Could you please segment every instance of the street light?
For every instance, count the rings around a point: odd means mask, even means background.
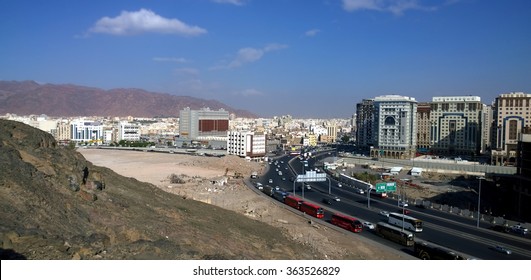
[[[477,228],[479,228],[480,218],[480,205],[481,189],[481,181],[485,179],[484,177],[480,176],[479,178],[478,176],[479,184],[478,201],[477,218]]]

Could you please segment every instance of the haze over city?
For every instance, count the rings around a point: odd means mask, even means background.
[[[236,108],[248,110],[262,116],[289,115],[296,117],[347,118],[355,114],[355,104],[363,99],[388,94],[396,94],[413,97],[420,101],[429,101],[434,96],[465,95],[480,96],[483,103],[490,104],[499,94],[517,91],[530,93],[531,51],[531,2],[526,0],[498,1],[460,0],[341,0],[304,1],[212,0],[147,1],[48,1],[7,0],[0,3],[0,35],[4,39],[0,47],[0,80],[34,80],[41,83],[74,84],[103,88],[140,88],[150,91],[218,100]]]

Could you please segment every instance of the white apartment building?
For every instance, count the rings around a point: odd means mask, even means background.
[[[417,130],[416,122],[417,118],[417,102],[414,98],[397,95],[386,95],[374,98],[374,119],[372,132],[376,134],[376,144],[370,148],[370,153],[372,157],[379,157],[403,159],[408,159],[414,157],[416,152]]]
[[[455,156],[467,155],[470,156],[479,155],[481,142],[481,134],[482,126],[481,121],[483,117],[482,113],[483,105],[479,96],[448,96],[444,97],[432,97],[430,116],[431,127],[430,140],[432,150],[435,154]]]
[[[249,131],[229,131],[227,134],[227,154],[232,155],[237,155],[241,157],[247,157],[254,158],[261,157],[265,156],[266,152],[266,135],[261,133],[257,133]]]
[[[120,122],[117,127],[117,141],[125,140],[126,141],[140,141],[141,131],[140,125],[132,123],[126,122]]]
[[[492,158],[492,163],[498,165],[515,165],[517,145],[521,134],[526,133],[531,133],[531,94],[527,94],[522,92],[510,92],[512,93],[502,94],[495,99],[494,107],[493,122],[494,126],[493,129],[495,143],[493,143]]]

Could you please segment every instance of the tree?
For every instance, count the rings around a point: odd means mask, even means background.
[[[348,143],[350,141],[350,137],[349,136],[345,134],[345,136],[344,134],[341,138],[341,141],[344,143]]]

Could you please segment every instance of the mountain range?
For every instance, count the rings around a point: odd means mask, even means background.
[[[40,84],[34,81],[0,81],[0,114],[35,115],[43,114],[56,117],[89,116],[99,116],[122,117],[128,116],[143,117],[179,117],[179,111],[187,107],[194,110],[208,107],[212,110],[223,109],[239,117],[254,118],[258,116],[248,111],[233,108],[216,100],[208,100],[187,96],[178,96],[162,93],[150,92],[142,89],[124,88],[105,90],[98,88],[67,84]]]

